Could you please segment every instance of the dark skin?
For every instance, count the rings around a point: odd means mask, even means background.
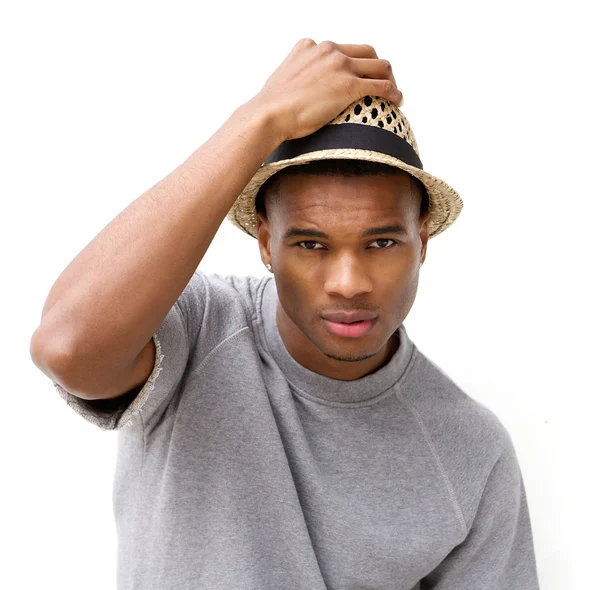
[[[263,263],[271,263],[278,292],[277,327],[288,352],[300,364],[318,374],[341,380],[354,380],[374,372],[389,361],[399,346],[394,333],[407,316],[416,297],[420,265],[425,259],[428,239],[427,228],[428,213],[419,214],[419,195],[408,174],[379,176],[373,175],[355,177],[306,175],[281,178],[281,200],[273,203],[267,196],[266,207],[268,218],[258,213],[257,224],[259,249]],[[341,337],[328,331],[320,315],[326,312],[372,310],[378,317],[371,331],[358,338]],[[284,234],[291,226],[322,231],[330,237],[297,236],[284,239]],[[367,237],[360,237],[366,229],[397,224],[406,229],[406,233],[388,231]]]

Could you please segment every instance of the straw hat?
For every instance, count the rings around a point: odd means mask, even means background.
[[[416,139],[406,118],[394,104],[382,97],[366,96],[350,105],[327,124],[308,136],[283,142],[265,161],[243,190],[228,213],[227,218],[237,227],[253,237],[257,238],[255,199],[260,188],[268,178],[286,167],[324,159],[352,159],[378,162],[402,169],[422,182],[429,196],[429,209],[428,233],[431,238],[444,231],[455,221],[462,209],[463,204],[459,194],[444,181],[423,170]]]

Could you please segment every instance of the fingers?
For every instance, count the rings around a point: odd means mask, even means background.
[[[378,58],[375,49],[371,46],[367,44],[334,44],[337,49],[341,52],[345,54],[350,57],[357,58]]]
[[[387,79],[384,80],[380,79],[356,78],[358,85],[358,89],[360,96],[378,96],[389,100],[399,107],[401,107],[403,103],[403,97],[402,93],[391,80]]]
[[[374,48],[367,44],[338,44],[325,40],[324,44],[331,48],[335,49],[351,58],[350,65],[354,73],[365,81],[359,81],[362,94],[376,95],[384,97],[390,100],[399,107],[404,103],[402,93],[397,87],[391,64],[388,60],[379,59]]]
[[[383,59],[372,59],[356,58],[349,61],[355,74],[364,77],[378,79],[390,79],[396,86],[396,81],[392,71],[391,63],[387,60]]]
[[[403,104],[403,94],[397,87],[391,64],[388,60],[379,59],[374,48],[368,44],[339,44],[327,39],[317,44],[313,39],[303,38],[295,45],[299,50],[316,48],[322,55],[327,56],[337,53],[343,54],[350,58],[344,66],[349,67],[356,77],[354,80],[357,86],[357,92],[360,96],[373,95],[388,99],[399,107]]]

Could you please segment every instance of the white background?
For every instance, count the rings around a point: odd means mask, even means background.
[[[1,94],[0,125],[2,313],[1,544],[0,586],[11,590],[54,587],[89,590],[115,588],[116,542],[111,496],[117,433],[102,431],[73,412],[29,358],[29,343],[50,287],[65,267],[98,232],[137,197],[180,164],[216,130],[238,106],[255,95],[300,38],[372,44],[380,57],[390,60],[405,102],[402,108],[416,135],[425,169],[449,182],[461,195],[466,206],[453,226],[430,242],[416,301],[405,323],[412,340],[471,396],[491,408],[507,428],[516,448],[527,491],[541,587],[546,590],[590,588],[594,584],[598,536],[598,328],[598,136],[598,43],[591,2],[362,2],[330,3],[292,2],[14,2],[0,13]],[[265,275],[255,241],[224,221],[200,267],[209,272]]]

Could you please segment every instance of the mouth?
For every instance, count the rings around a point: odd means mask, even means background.
[[[375,319],[364,320],[348,323],[339,322],[323,319],[326,328],[333,334],[344,337],[356,338],[361,337],[370,332],[378,318],[373,318]]]

